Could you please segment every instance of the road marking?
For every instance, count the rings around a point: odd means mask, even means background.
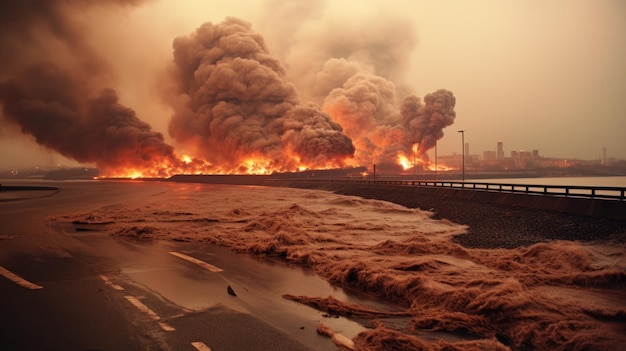
[[[119,285],[113,283],[108,277],[104,275],[100,275],[99,277],[103,280],[105,284],[110,286],[111,287],[115,290],[121,291],[125,289]]]
[[[180,258],[188,261],[198,265],[210,271],[215,272],[220,272],[224,271],[220,268],[205,262],[192,257],[178,252],[168,252],[171,254]]]
[[[39,285],[35,284],[24,279],[10,271],[1,266],[0,267],[0,275],[1,275],[12,281],[17,284],[26,288],[34,290],[39,289],[43,289],[43,287]]]
[[[192,342],[191,345],[195,347],[198,351],[211,351],[211,348],[209,347],[205,344],[201,342]]]
[[[335,333],[331,338],[332,341],[338,346],[343,349],[351,350],[355,350],[354,349],[355,346],[353,341],[347,337],[341,334],[337,333]]]
[[[124,297],[138,309],[142,312],[146,313],[149,316],[154,320],[159,322],[159,326],[165,331],[174,331],[175,329],[167,324],[159,321],[162,319],[153,311],[146,306],[146,305],[139,301],[136,297],[128,295]]]
[[[161,322],[158,322],[159,326],[165,331],[175,331],[176,329],[169,325],[165,323]]]

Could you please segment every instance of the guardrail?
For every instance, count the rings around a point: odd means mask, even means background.
[[[487,183],[479,182],[439,181],[397,180],[380,180],[345,178],[309,178],[307,179],[288,179],[297,181],[316,182],[345,183],[359,184],[388,185],[424,187],[432,187],[461,189],[507,193],[513,193],[533,195],[587,198],[592,199],[626,201],[626,188],[621,187],[577,186],[546,185],[526,184]]]

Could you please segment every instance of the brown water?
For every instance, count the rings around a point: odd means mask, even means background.
[[[583,243],[556,241],[510,250],[466,249],[453,242],[450,237],[466,232],[466,227],[447,221],[430,219],[430,213],[385,202],[338,195],[323,191],[245,186],[195,185],[169,185],[143,202],[125,205],[113,204],[93,210],[70,212],[52,217],[55,221],[95,224],[102,223],[111,234],[150,240],[171,240],[210,243],[257,255],[274,256],[286,261],[309,267],[329,282],[383,298],[400,306],[399,310],[372,307],[337,297],[308,295],[296,290],[284,297],[334,314],[345,315],[359,320],[371,328],[355,337],[356,350],[369,350],[621,350],[626,344],[626,246],[620,243]],[[454,341],[435,341],[422,335],[425,330],[450,332],[467,337]]]

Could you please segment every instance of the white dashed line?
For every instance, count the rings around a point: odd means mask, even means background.
[[[338,346],[343,349],[351,350],[355,350],[354,349],[355,346],[353,341],[347,337],[341,334],[335,333],[331,338],[332,341]]]
[[[142,312],[146,313],[149,316],[154,320],[159,322],[159,326],[165,331],[173,331],[176,329],[163,322],[160,322],[161,318],[153,311],[150,309],[136,298],[137,297],[131,296],[125,296],[126,299],[138,309]]]
[[[198,351],[211,351],[211,348],[209,347],[205,344],[201,342],[192,342],[191,345],[195,347]]]
[[[158,322],[159,326],[165,331],[175,331],[176,329],[169,325],[165,323],[161,322]]]
[[[180,258],[188,261],[198,265],[210,271],[215,272],[220,272],[224,271],[220,268],[205,262],[192,257],[178,252],[168,252],[171,254]]]
[[[153,311],[146,306],[146,305],[139,301],[136,297],[132,296],[125,296],[126,299],[138,309],[143,312],[147,314],[153,319],[159,322],[160,318],[154,311]]]
[[[99,277],[103,280],[105,284],[109,286],[115,290],[121,291],[125,289],[119,285],[113,283],[108,277],[104,275],[100,275]]]
[[[24,279],[10,271],[1,266],[0,267],[0,275],[1,275],[12,281],[17,284],[26,288],[34,290],[39,289],[43,289],[43,287],[39,285],[35,284]]]

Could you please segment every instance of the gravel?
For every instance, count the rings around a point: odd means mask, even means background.
[[[553,240],[618,242],[622,243],[626,242],[626,221],[578,215],[513,206],[472,202],[464,199],[410,193],[403,191],[402,187],[379,187],[355,184],[306,183],[308,184],[292,184],[291,186],[303,188],[321,188],[340,194],[358,196],[365,198],[383,200],[399,204],[409,208],[417,208],[434,212],[433,219],[446,219],[459,224],[468,225],[468,233],[457,236],[453,239],[462,246],[470,248],[515,248]]]

